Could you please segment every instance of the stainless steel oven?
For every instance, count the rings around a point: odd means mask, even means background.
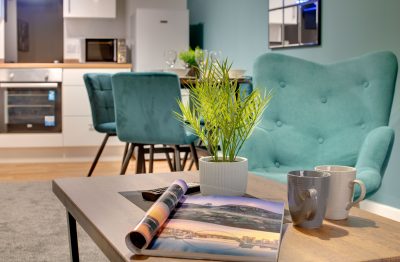
[[[61,97],[62,69],[54,68],[44,69],[0,69],[0,133],[49,133],[62,131],[61,104]]]

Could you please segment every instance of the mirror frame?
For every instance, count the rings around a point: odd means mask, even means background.
[[[271,9],[269,4],[268,13],[268,48],[271,49],[292,48],[297,47],[304,47],[317,46],[321,45],[321,0],[297,0],[294,4],[292,3],[285,5],[285,1],[288,2],[293,2],[293,0],[280,0],[282,5]],[[316,4],[316,27],[315,31],[316,34],[315,41],[302,43],[301,40],[301,32],[303,28],[300,20],[301,14],[301,7],[310,4]],[[297,7],[297,15],[295,16],[297,27],[297,31],[298,43],[293,44],[285,43],[285,21],[290,19],[285,19],[285,15],[288,8]],[[278,26],[278,30],[276,36],[280,40],[281,44],[271,45],[271,32],[272,32],[271,28],[273,25]],[[276,23],[272,23],[272,17],[271,12],[275,11],[282,11],[282,18],[281,22]],[[279,20],[280,14],[277,15]],[[277,16],[274,16],[276,20]],[[294,14],[292,18],[294,18]]]

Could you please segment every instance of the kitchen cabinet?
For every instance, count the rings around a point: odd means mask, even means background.
[[[116,18],[116,0],[64,0],[64,8],[63,12],[64,14],[64,18]]]
[[[111,69],[104,68],[100,69],[64,69],[63,72],[63,138],[63,146],[99,146],[104,138],[104,134],[99,133],[94,129],[92,121],[90,105],[85,85],[83,79],[83,75],[86,73],[106,73],[129,72],[131,69]],[[123,145],[123,143],[119,141],[117,137],[111,137],[107,145]]]

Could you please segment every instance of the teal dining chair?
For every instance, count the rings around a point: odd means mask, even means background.
[[[112,90],[111,74],[101,73],[88,73],[83,76],[90,103],[93,124],[94,128],[97,132],[105,134],[105,136],[92,164],[87,175],[89,177],[91,176],[95,168],[107,142],[110,136],[116,136],[116,127],[114,109],[114,102]],[[126,143],[123,158],[124,159],[128,149],[128,143]]]
[[[180,153],[189,150],[195,161],[197,169],[198,165],[197,153],[193,143],[199,138],[187,130],[186,130],[182,123],[174,117],[174,112],[181,112],[176,100],[181,99],[180,83],[177,74],[162,72],[149,72],[145,73],[118,73],[112,76],[113,93],[115,100],[115,113],[118,138],[122,141],[132,144],[126,156],[121,174],[125,173],[130,155],[131,155],[134,147],[138,147],[139,156],[136,169],[139,174],[145,172],[145,168],[143,155],[144,145],[150,145],[151,157],[155,149],[153,145],[164,145],[162,149],[167,155],[171,148],[174,154],[173,170],[178,171],[182,170]]]
[[[318,165],[345,165],[357,168],[357,178],[365,182],[368,197],[379,189],[391,152],[395,132],[388,125],[392,104],[398,68],[396,56],[390,52],[377,52],[333,64],[324,65],[277,53],[268,53],[259,57],[254,64],[253,86],[262,90],[272,90],[273,94],[271,101],[255,131],[242,148],[240,155],[248,158],[250,171],[255,174],[273,179],[285,183],[287,178],[287,172],[291,170],[312,169]],[[358,189],[356,195],[360,194]]]

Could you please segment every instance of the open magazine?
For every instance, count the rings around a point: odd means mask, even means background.
[[[126,242],[129,249],[136,254],[156,256],[239,261],[276,261],[278,257],[281,239],[284,210],[284,203],[244,197],[218,196],[184,196],[188,185],[182,180],[176,180],[152,206],[147,212],[132,232],[127,235]]]

